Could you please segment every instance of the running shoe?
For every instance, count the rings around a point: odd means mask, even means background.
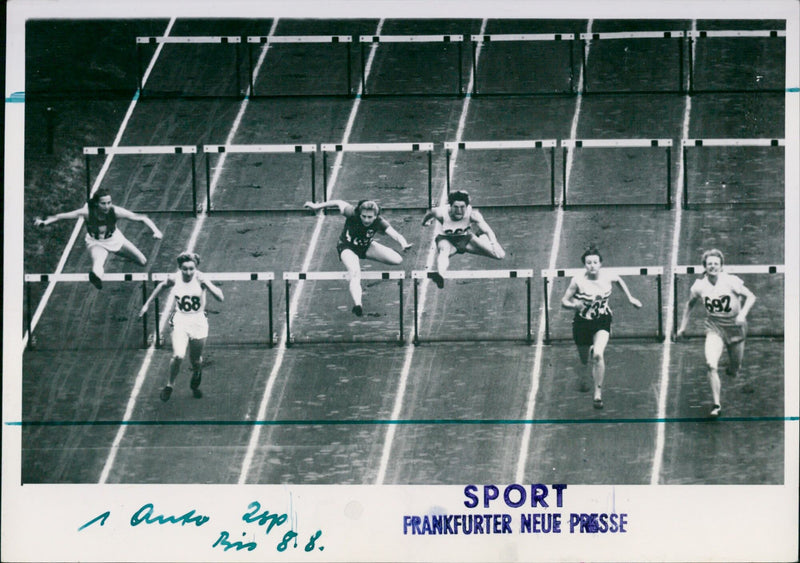
[[[711,410],[709,414],[710,417],[715,418],[719,417],[719,416],[721,412],[721,406],[717,404],[715,404]]]
[[[593,401],[593,407],[596,409],[603,409],[604,406],[603,401],[601,398],[595,398]]]
[[[98,290],[102,289],[102,281],[93,271],[89,271],[89,280]]]
[[[436,272],[432,272],[429,274],[429,278],[436,284],[439,289],[442,289],[444,286],[444,279],[440,273]]]
[[[353,314],[355,314],[355,316],[360,317],[363,315],[363,309],[361,305],[355,305],[352,309]]]
[[[172,387],[168,385],[163,388],[160,394],[160,399],[164,402],[166,402],[170,399],[173,388]]]

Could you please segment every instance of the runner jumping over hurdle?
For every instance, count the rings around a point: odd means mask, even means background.
[[[705,269],[705,275],[694,282],[690,290],[690,296],[684,308],[682,319],[676,334],[676,339],[683,338],[692,307],[699,301],[703,302],[707,315],[705,321],[705,355],[708,378],[711,387],[713,404],[709,416],[713,418],[718,417],[721,411],[721,384],[718,372],[718,366],[723,350],[727,347],[729,358],[729,366],[726,371],[730,377],[736,377],[743,361],[747,327],[746,317],[756,300],[755,295],[747,288],[738,276],[723,272],[724,256],[719,249],[708,249],[702,256],[702,263]]]
[[[429,275],[439,289],[444,287],[444,275],[449,267],[450,257],[455,254],[468,253],[490,257],[501,261],[505,256],[505,252],[498,242],[494,233],[488,225],[479,211],[470,205],[470,197],[467,191],[453,191],[448,196],[448,204],[427,211],[422,222],[423,226],[428,226],[434,218],[441,224],[441,231],[435,238],[438,251],[437,258],[437,271]]]
[[[612,291],[612,283],[617,283],[623,291],[631,305],[641,309],[642,303],[632,296],[627,286],[618,274],[602,271],[602,258],[597,248],[591,247],[583,253],[581,258],[586,271],[573,277],[562,299],[562,307],[576,311],[573,321],[573,338],[578,350],[581,363],[588,367],[594,383],[593,406],[597,409],[603,409],[602,390],[605,372],[604,352],[609,340],[611,332],[612,312],[608,304]],[[588,375],[581,380],[581,391],[589,391]]]
[[[402,263],[402,256],[394,250],[372,240],[377,233],[384,233],[399,244],[404,252],[413,246],[380,215],[381,211],[377,203],[371,200],[361,200],[354,206],[342,200],[331,200],[323,203],[305,202],[304,207],[316,211],[329,208],[337,208],[346,219],[336,247],[340,259],[348,271],[350,293],[354,303],[352,311],[358,317],[363,316],[360,259],[369,259],[389,265],[398,265]]]
[[[87,230],[85,241],[92,260],[92,266],[89,275],[90,282],[98,289],[102,289],[101,277],[104,272],[104,264],[109,252],[119,254],[143,266],[146,265],[147,260],[140,250],[128,240],[116,226],[118,218],[141,222],[148,226],[153,233],[153,239],[162,239],[162,233],[147,216],[134,213],[122,207],[113,205],[110,193],[104,189],[98,189],[83,207],[72,211],[55,214],[44,219],[35,218],[34,225],[38,227],[45,226],[63,219],[71,219],[84,218]]]
[[[207,290],[218,300],[223,301],[224,297],[221,289],[205,278],[198,268],[201,259],[198,254],[191,252],[183,252],[176,258],[179,271],[157,285],[139,312],[140,318],[145,314],[150,304],[164,287],[172,287],[171,296],[175,298],[169,310],[175,310],[171,322],[173,326],[172,336],[173,354],[170,363],[167,385],[162,389],[160,397],[163,402],[168,401],[188,346],[193,374],[189,384],[195,398],[204,396],[199,388],[202,376],[202,352],[208,333],[208,323],[205,311]]]

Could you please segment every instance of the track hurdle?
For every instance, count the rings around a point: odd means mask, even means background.
[[[242,36],[142,36],[136,37],[137,55],[137,81],[139,96],[144,98],[146,94],[143,83],[144,70],[143,53],[143,45],[169,44],[178,45],[233,45],[235,53],[235,81],[237,94],[229,97],[243,97],[243,92],[240,75],[241,63],[241,55],[239,46],[242,42]],[[190,95],[179,93],[174,95],[185,97],[194,97]]]
[[[514,270],[449,270],[442,276],[446,280],[459,280],[471,279],[475,280],[486,279],[514,279],[518,278],[525,279],[526,285],[526,333],[523,340],[528,344],[532,344],[531,315],[531,281],[533,274],[533,269],[518,269]],[[430,279],[435,272],[424,270],[413,270],[412,275],[414,282],[414,334],[413,343],[418,346],[421,342],[419,330],[419,306],[418,287],[421,280]],[[499,337],[490,339],[500,341],[510,338]],[[437,341],[447,341],[445,338]]]
[[[367,45],[384,43],[385,44],[409,44],[432,43],[440,43],[444,45],[455,43],[458,49],[456,65],[457,69],[457,74],[456,91],[449,95],[464,95],[464,90],[463,83],[462,56],[464,36],[457,34],[450,35],[361,35],[359,38],[361,57],[360,73],[361,79],[361,95],[365,97],[369,95],[379,95],[381,94],[369,93],[366,86],[366,75],[365,70],[367,58],[366,49]]]
[[[679,311],[681,301],[679,299],[679,276],[688,275],[702,276],[705,272],[705,266],[699,265],[677,265],[673,272],[673,295],[675,306],[673,310],[673,331],[671,336],[674,340],[679,324]],[[732,265],[724,264],[722,271],[731,274],[753,275],[758,274],[767,275],[771,278],[785,275],[785,265]],[[758,337],[783,338],[783,331],[752,331],[753,310],[748,316],[748,337]],[[764,295],[755,288],[754,292],[758,299],[755,306],[762,309],[769,309],[769,299],[776,296]],[[765,313],[766,321],[770,323],[774,322],[775,311],[769,310]],[[778,297],[782,301],[784,292],[781,286]],[[779,303],[780,311],[783,315],[783,304]],[[754,289],[749,282],[745,284],[752,290]]]
[[[555,209],[555,148],[558,144],[558,140],[514,140],[510,141],[481,141],[459,142],[444,142],[446,153],[446,187],[448,195],[451,190],[451,184],[450,165],[452,152],[456,150],[534,150],[540,148],[550,148],[550,207]],[[482,204],[480,207],[494,207],[496,206]]]
[[[574,55],[572,46],[576,36],[571,33],[558,33],[554,34],[495,34],[473,35],[470,36],[472,47],[472,66],[473,86],[471,94],[474,96],[483,95],[493,95],[489,92],[481,92],[478,87],[478,78],[477,49],[479,44],[518,42],[564,42],[567,46],[569,53],[569,88],[568,93],[574,93]],[[513,95],[518,92],[505,93],[498,95]],[[525,94],[521,92],[518,94]]]
[[[654,276],[655,280],[656,306],[656,328],[655,339],[661,342],[664,338],[662,302],[662,285],[663,267],[604,267],[603,271],[621,276]],[[569,269],[548,269],[542,270],[545,320],[545,330],[544,343],[549,344],[555,340],[568,340],[571,336],[560,336],[555,338],[551,336],[551,329],[549,305],[549,287],[553,279],[574,277],[585,273],[585,268],[573,268]],[[615,338],[640,338],[641,335],[628,336],[615,334]]]
[[[401,153],[406,152],[425,152],[427,156],[427,209],[431,209],[432,201],[432,152],[435,145],[431,142],[425,143],[364,143],[320,144],[323,160],[323,194],[322,201],[327,201],[328,170],[327,159],[328,152],[361,153],[367,153],[374,152],[378,153],[397,152]],[[399,209],[398,207],[384,206],[385,209]]]
[[[752,147],[785,147],[785,139],[753,138],[742,138],[738,139],[724,138],[710,138],[706,139],[682,139],[683,165],[683,194],[682,205],[684,209],[688,209],[691,205],[695,206],[702,205],[701,203],[690,203],[689,198],[689,184],[688,161],[689,149],[695,147],[737,147],[741,148]],[[782,207],[784,204],[782,199],[779,201],[771,201],[758,202],[759,204],[777,206]],[[726,202],[719,202],[720,205],[729,205],[737,202],[728,201]],[[778,192],[783,195],[783,187]],[[782,173],[781,180],[783,180]]]
[[[330,281],[349,280],[348,272],[338,271],[320,271],[318,272],[284,272],[283,277],[285,284],[285,304],[286,340],[288,348],[298,342],[291,330],[291,319],[290,294],[292,281]],[[404,325],[403,310],[404,306],[403,291],[405,271],[361,271],[361,280],[397,280],[399,289],[399,329],[397,340],[400,345],[404,344]],[[359,342],[379,342],[375,340],[359,340]],[[324,342],[332,342],[330,339]]]
[[[274,272],[204,272],[202,274],[204,278],[210,281],[266,281],[268,290],[268,301],[267,305],[268,321],[268,343],[269,347],[273,347],[276,339],[273,328],[273,296],[272,289],[274,278]],[[160,309],[159,296],[154,299],[155,313],[155,341],[158,348],[163,347],[163,339],[160,333]],[[155,282],[159,282],[167,280],[171,276],[177,275],[173,272],[171,273],[153,273],[150,278]]]
[[[694,50],[694,45],[700,45],[700,40],[721,39],[777,39],[783,41],[784,53],[774,53],[774,61],[781,61],[785,56],[786,30],[694,30],[686,32],[689,44],[689,83],[688,90],[689,94],[701,93],[722,92],[740,93],[745,92],[784,92],[784,71],[778,74],[780,81],[780,86],[752,88],[707,88],[701,89],[697,88],[695,70],[696,62]],[[750,68],[751,74],[755,84],[759,84],[764,77],[757,68]],[[742,68],[748,62],[738,55],[737,61]],[[715,68],[718,72],[719,60],[714,60]],[[754,66],[758,65],[758,61],[754,61]]]
[[[192,192],[193,212],[196,216],[199,212],[197,200],[196,161],[197,147],[193,145],[163,145],[161,146],[116,146],[94,147],[84,147],[83,152],[85,160],[86,174],[86,190],[87,202],[91,194],[91,179],[90,156],[95,155],[156,155],[179,154],[191,154],[191,182]],[[137,210],[152,213],[160,210]]]
[[[254,78],[255,64],[254,66],[252,45],[323,45],[327,44],[334,45],[343,45],[346,53],[346,88],[342,95],[352,96],[352,65],[351,44],[354,39],[350,36],[344,35],[322,36],[276,36],[248,36],[247,40],[249,68],[249,75],[250,97],[263,97],[267,95],[256,93]]]
[[[213,207],[211,203],[211,155],[224,153],[233,154],[310,154],[311,173],[310,174],[311,200],[316,202],[316,188],[315,184],[316,170],[316,144],[254,144],[252,145],[203,145],[203,151],[205,155],[206,183],[206,213],[211,214]],[[248,208],[246,209],[237,209],[232,211],[285,211],[286,209],[275,208],[261,209]],[[302,210],[302,203],[297,207]]]
[[[581,59],[581,65],[584,76],[582,94],[590,93],[589,86],[589,78],[587,60],[587,49],[589,41],[606,41],[670,39],[676,40],[678,57],[677,89],[663,91],[684,93],[684,39],[686,32],[679,30],[674,31],[619,32],[589,33],[583,33],[579,35],[582,50]],[[592,90],[591,93],[651,93],[655,90],[629,90],[621,91],[617,90],[609,91]],[[659,63],[663,61],[663,50],[655,51],[660,56],[656,59]]]
[[[28,348],[34,348],[37,342],[32,333],[32,315],[33,307],[31,291],[31,287],[33,283],[67,282],[75,283],[82,282],[89,282],[89,273],[53,273],[51,274],[25,274],[24,279],[26,304],[25,331],[29,336],[28,341]],[[104,273],[101,277],[102,282],[141,282],[143,303],[147,300],[147,289],[148,273]],[[142,347],[146,349],[148,341],[147,324],[147,317],[145,314],[142,319]]]
[[[580,140],[562,140],[561,145],[563,149],[562,174],[562,204],[564,208],[568,208],[567,191],[567,171],[568,151],[571,149],[575,150],[583,148],[664,148],[666,152],[666,197],[664,205],[666,209],[671,209],[672,203],[672,170],[671,159],[672,139],[582,139]],[[624,205],[629,206],[652,205],[661,205],[655,202],[643,202],[637,201],[628,203],[605,202],[597,205]],[[571,204],[574,206],[582,204]]]

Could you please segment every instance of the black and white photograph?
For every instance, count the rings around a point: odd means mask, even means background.
[[[792,561],[798,550],[798,156],[798,5],[794,1],[665,3],[579,2],[231,2],[121,2],[12,0],[7,4],[4,203],[3,560],[19,561],[695,561]]]

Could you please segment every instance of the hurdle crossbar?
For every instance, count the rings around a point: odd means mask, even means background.
[[[581,62],[584,77],[582,93],[585,94],[590,92],[588,87],[589,77],[587,66],[587,47],[589,42],[596,41],[634,39],[678,39],[677,43],[679,63],[678,76],[678,87],[676,91],[682,93],[684,92],[684,82],[683,78],[684,70],[684,39],[686,36],[686,32],[682,30],[673,30],[669,31],[618,32],[586,33],[579,34],[582,49]],[[592,91],[595,93],[606,93],[604,92]]]
[[[477,44],[486,43],[521,42],[525,41],[534,42],[557,41],[575,41],[576,35],[572,33],[548,33],[546,34],[475,34],[470,36],[472,48],[472,70],[473,82],[472,95],[477,96],[481,94],[478,88],[477,57]],[[572,48],[570,44],[569,49],[570,66],[569,91],[571,94],[574,89],[573,85],[574,77],[574,56]]]
[[[73,283],[82,282],[89,282],[89,273],[34,273],[24,275],[24,280],[26,299],[26,331],[28,335],[28,346],[34,349],[36,341],[32,333],[32,302],[31,287],[33,283],[67,282]],[[100,277],[103,282],[126,282],[130,281],[141,282],[143,305],[147,298],[147,283],[150,275],[146,273],[105,273]],[[147,318],[146,313],[142,318],[142,348],[147,347]]]
[[[445,44],[454,43],[458,46],[457,65],[457,95],[463,95],[463,74],[461,62],[462,58],[464,35],[458,34],[446,34],[442,35],[361,35],[357,37],[360,45],[361,89],[361,95],[365,97],[372,94],[368,93],[366,86],[366,62],[367,58],[366,49],[368,45],[376,45],[382,43],[391,43],[395,44],[408,43],[441,43]]]
[[[86,171],[86,197],[88,202],[91,196],[91,172],[90,157],[94,155],[155,155],[178,154],[191,154],[191,175],[193,206],[193,212],[196,216],[198,212],[197,203],[196,172],[196,155],[198,151],[198,147],[194,145],[162,145],[160,146],[88,146],[83,148],[84,159]]]
[[[348,96],[352,95],[352,62],[351,45],[354,40],[352,36],[344,35],[274,36],[247,36],[246,41],[248,49],[250,97],[256,97],[254,78],[254,71],[255,69],[252,50],[252,45],[290,45],[313,44],[329,44],[333,45],[340,44],[344,46],[346,54],[346,89],[344,95]]]
[[[499,141],[444,142],[444,146],[446,153],[446,188],[448,195],[451,190],[451,185],[450,164],[452,152],[458,150],[525,150],[539,148],[550,148],[551,180],[550,192],[551,196],[550,207],[555,208],[555,149],[558,144],[558,140],[513,140],[503,141]]]
[[[432,153],[435,145],[431,142],[415,143],[399,142],[397,143],[324,143],[320,145],[323,161],[323,193],[322,202],[327,201],[328,179],[328,152],[352,152],[356,153],[365,152],[427,152],[428,173],[427,190],[428,191],[427,208],[430,209],[432,205]]]
[[[145,94],[143,83],[144,69],[142,47],[145,45],[173,44],[196,45],[206,44],[227,45],[229,44],[237,46],[235,50],[236,61],[235,64],[235,71],[237,92],[241,92],[240,70],[241,64],[241,55],[238,46],[244,42],[242,36],[138,36],[135,40],[137,48],[137,75],[138,93],[142,98]]]
[[[620,276],[655,276],[656,282],[657,304],[657,340],[664,340],[662,302],[662,278],[664,271],[663,267],[604,267],[603,271]],[[565,269],[545,269],[540,272],[543,279],[545,324],[545,332],[544,343],[549,345],[554,339],[550,336],[549,313],[549,285],[551,280],[555,278],[569,278],[580,275],[586,272],[585,268],[569,268]]]
[[[677,265],[673,270],[673,296],[675,305],[673,308],[673,326],[672,337],[675,337],[679,323],[678,316],[679,291],[678,287],[680,275],[705,275],[705,267],[701,264],[696,265]],[[785,274],[785,265],[731,265],[725,264],[722,269],[723,272],[731,274]]]
[[[532,269],[509,269],[507,270],[449,270],[441,275],[445,280],[452,279],[525,279],[526,285],[526,334],[524,339],[527,344],[532,344],[531,305],[531,280],[534,274]],[[421,342],[419,330],[419,304],[418,287],[421,280],[430,279],[436,272],[424,270],[412,270],[414,305],[414,334],[413,343],[418,346]]]
[[[206,156],[205,160],[206,182],[206,213],[211,214],[213,207],[211,203],[211,154],[231,153],[242,154],[281,154],[302,153],[310,155],[311,171],[311,200],[316,203],[316,154],[317,148],[316,144],[233,144],[229,145],[203,145],[202,149]],[[246,211],[255,211],[253,208]],[[268,208],[262,211],[269,211]]]
[[[202,274],[204,278],[210,281],[266,281],[268,289],[268,302],[267,306],[268,314],[268,343],[270,348],[275,345],[276,337],[273,327],[273,282],[275,278],[274,272],[204,272]],[[159,298],[155,297],[155,337],[156,347],[160,348],[163,344],[160,332],[160,309]],[[151,273],[151,279],[155,282],[163,282],[172,277],[179,276],[179,272],[164,272],[160,273]]]
[[[689,44],[688,48],[689,58],[689,80],[688,93],[692,94],[696,92],[716,92],[721,90],[699,90],[695,88],[694,68],[696,63],[694,56],[694,51],[693,47],[694,43],[700,39],[709,38],[783,38],[785,42],[786,34],[786,30],[695,30],[686,32]],[[752,89],[743,91],[774,92],[782,91],[782,88],[767,88],[763,89]],[[743,90],[723,90],[729,92],[740,92]]]
[[[290,298],[291,282],[318,281],[329,281],[350,280],[349,272],[344,271],[287,272],[282,275],[285,285],[285,312],[286,334],[286,344],[288,348],[298,342],[291,330],[291,311]],[[367,270],[360,273],[361,280],[396,280],[399,288],[399,331],[397,340],[400,345],[404,345],[404,318],[403,314],[404,304],[403,288],[406,276],[405,271],[375,271]]]
[[[781,138],[692,138],[681,140],[683,163],[683,190],[682,207],[686,209],[690,206],[689,197],[688,154],[688,149],[692,147],[785,147],[785,139]]]
[[[649,147],[666,149],[666,194],[665,209],[671,209],[672,203],[672,157],[671,153],[673,144],[672,139],[581,139],[571,140],[565,139],[560,141],[563,149],[562,170],[562,207],[568,207],[567,196],[567,158],[569,149],[586,148],[644,148]],[[652,205],[645,203],[639,205]]]

